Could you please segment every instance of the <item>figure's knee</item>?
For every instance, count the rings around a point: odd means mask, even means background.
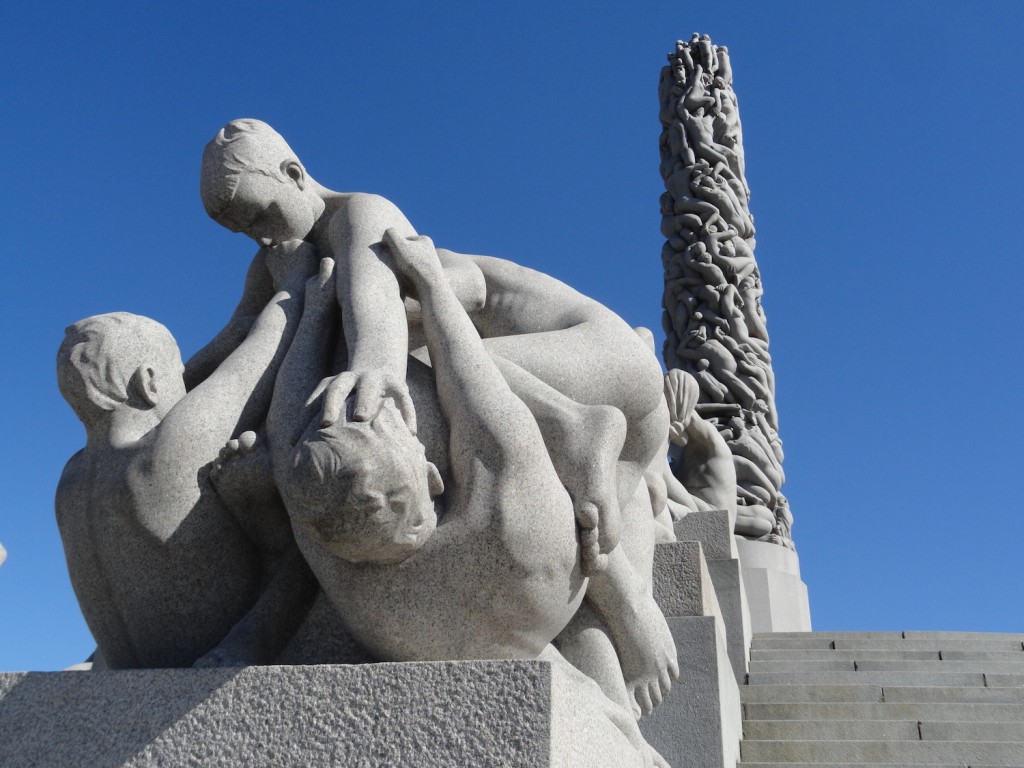
[[[664,390],[662,369],[653,349],[653,339],[648,339],[630,328],[628,334],[618,335],[609,338],[608,343],[614,343],[618,346],[613,350],[619,359],[625,376],[624,386],[629,390],[624,412],[628,420],[642,419],[664,405]]]

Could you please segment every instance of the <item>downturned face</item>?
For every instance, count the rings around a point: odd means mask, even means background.
[[[291,240],[304,239],[311,231],[316,223],[323,205],[319,197],[307,186],[303,190],[293,178],[283,181],[255,172],[242,172],[234,197],[226,208],[215,217],[218,223],[232,231],[244,233],[262,246],[267,247]]]

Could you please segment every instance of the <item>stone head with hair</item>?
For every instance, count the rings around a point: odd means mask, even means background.
[[[437,518],[432,498],[444,490],[437,468],[425,458],[423,446],[412,435],[397,408],[389,399],[373,422],[356,422],[344,417],[325,429],[315,429],[312,424],[294,451],[285,477],[279,478],[281,493],[293,522],[314,537],[324,549],[350,562],[400,563],[424,545],[436,528]]]
[[[310,177],[292,149],[279,133],[266,123],[255,119],[238,119],[225,125],[207,145],[203,154],[200,178],[200,191],[204,206],[211,218],[231,230],[243,232],[264,246],[305,238],[314,227],[325,206],[319,185]]]
[[[109,414],[122,408],[157,409],[160,418],[185,394],[182,363],[177,345],[167,328],[154,320],[129,313],[117,312],[85,318],[68,327],[57,355],[57,379],[61,393],[88,430],[96,426]]]

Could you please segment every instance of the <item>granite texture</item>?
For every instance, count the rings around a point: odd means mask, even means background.
[[[226,327],[184,365],[169,331],[150,319],[120,312],[87,318],[70,327],[57,357],[60,390],[87,429],[87,446],[69,461],[57,493],[57,516],[75,592],[98,645],[92,668],[233,667],[280,662],[552,659],[578,676],[577,688],[599,684],[638,756],[647,752],[633,718],[657,707],[678,672],[676,645],[651,590],[656,519],[665,504],[647,482],[664,453],[669,424],[660,365],[642,338],[607,308],[554,279],[506,260],[452,253],[417,234],[398,207],[377,195],[333,192],[314,180],[282,137],[260,120],[239,120],[226,125],[206,147],[201,168],[202,201],[212,219],[258,243],[239,304]]]
[[[348,666],[253,667],[229,670],[132,670],[128,671],[0,674],[0,765],[27,768],[58,765],[64,768],[132,766],[290,766],[331,765],[373,768],[384,765],[433,766],[501,765],[506,766],[650,766],[609,719],[601,695],[582,688],[557,666],[545,661],[469,661]]]
[[[742,567],[742,577],[749,607],[751,632],[811,632],[811,621],[807,586],[800,577],[799,560],[796,552],[764,541],[754,541],[738,536],[736,540]]]
[[[678,646],[681,660],[680,678],[661,706],[651,716],[640,721],[641,730],[649,743],[675,768],[736,768],[742,734],[742,713],[739,688],[729,660],[724,629],[720,619],[714,616],[670,617],[669,623]]]
[[[770,537],[772,541],[791,547],[791,517],[785,497],[779,492],[784,479],[768,333],[761,303],[763,288],[755,257],[754,221],[749,209],[750,191],[745,178],[742,131],[728,50],[695,33],[689,41],[678,41],[660,80],[661,172],[666,188],[661,201],[665,285],[663,297],[665,337],[664,360],[669,369],[682,369],[696,378],[701,396],[695,410],[721,434],[733,454],[737,486],[736,532],[751,537]]]

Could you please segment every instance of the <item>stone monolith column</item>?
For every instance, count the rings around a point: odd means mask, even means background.
[[[701,388],[696,412],[716,427],[732,451],[737,481],[736,533],[743,537],[742,546],[750,543],[793,550],[790,510],[780,490],[784,481],[782,444],[779,438],[774,379],[765,315],[761,305],[762,283],[755,255],[755,223],[749,208],[750,191],[745,178],[742,131],[728,50],[713,44],[708,36],[694,34],[689,42],[678,41],[660,78],[661,170],[667,191],[661,196],[662,232],[667,239],[661,252],[665,275],[663,326],[667,336],[663,355],[667,367],[682,369],[696,378]],[[787,561],[783,571],[796,579],[803,591],[801,614],[806,614],[806,589],[800,581],[794,553],[768,552]],[[753,591],[747,583],[752,613],[756,610]],[[787,628],[802,628],[786,621]]]

